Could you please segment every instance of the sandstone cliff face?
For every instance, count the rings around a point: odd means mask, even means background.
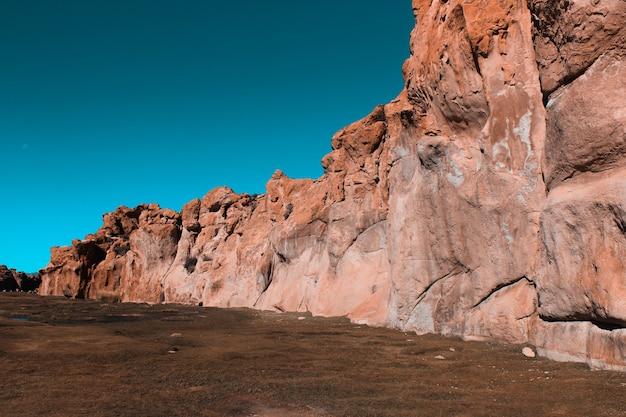
[[[626,260],[626,228],[626,67],[624,63],[626,39],[626,2],[617,0],[601,1],[566,1],[559,10],[554,4],[538,2],[532,6],[539,16],[549,13],[554,17],[554,24],[546,28],[536,25],[536,48],[544,93],[546,97],[546,142],[543,163],[547,199],[542,208],[541,230],[542,250],[536,276],[539,303],[537,324],[533,336],[540,352],[555,359],[575,360],[585,356],[592,367],[624,369],[626,362]],[[551,51],[550,58],[545,57],[546,44]]]
[[[214,189],[200,200],[191,201],[178,213],[151,205],[119,209],[105,216],[102,229],[67,248],[53,248],[51,263],[44,272],[40,293],[130,301],[199,303],[209,306],[308,311],[318,315],[347,315],[356,321],[425,333],[429,332],[536,345],[539,352],[555,359],[586,361],[595,368],[626,369],[626,107],[625,33],[626,3],[622,0],[500,0],[413,0],[416,27],[411,34],[410,55],[403,68],[405,87],[397,98],[332,137],[332,152],[323,159],[324,175],[316,180],[293,180],[277,171],[267,183],[267,193],[259,196],[237,195],[227,188]]]

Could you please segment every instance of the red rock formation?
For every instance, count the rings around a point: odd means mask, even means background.
[[[0,291],[7,291],[11,292],[18,291],[25,291],[27,292],[36,291],[39,286],[41,281],[38,274],[27,274],[23,272],[19,272],[14,269],[10,269],[4,265],[0,265]]]
[[[269,179],[264,196],[237,195],[227,188],[218,188],[184,206],[181,214],[152,205],[119,209],[105,216],[102,229],[67,248],[53,248],[51,264],[44,272],[41,293],[131,301],[200,303],[212,306],[307,311],[320,315],[347,315],[356,321],[425,333],[429,332],[536,345],[539,353],[557,359],[586,361],[594,368],[626,369],[626,160],[626,75],[624,70],[626,3],[622,0],[500,0],[413,0],[416,25],[411,35],[410,56],[403,68],[405,87],[397,98],[332,137],[332,152],[323,159],[324,175],[316,180],[292,180],[278,171]]]
[[[543,173],[546,183],[547,200],[542,209],[541,229],[542,241],[541,260],[536,273],[540,318],[532,335],[540,353],[555,359],[579,360],[586,357],[591,366],[624,370],[626,366],[626,264],[626,86],[626,66],[623,61],[626,51],[626,2],[618,0],[537,2],[531,6],[537,17],[552,16],[550,25],[535,24],[537,57],[546,101],[547,134],[543,163]]]

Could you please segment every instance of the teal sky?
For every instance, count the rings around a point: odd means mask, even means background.
[[[102,225],[102,214],[118,207],[154,202],[176,210],[217,186],[228,185],[237,192],[264,193],[266,181],[277,168],[294,178],[318,178],[322,173],[320,161],[329,150],[333,133],[368,114],[376,105],[392,100],[402,89],[401,65],[408,56],[408,41],[413,22],[410,1],[337,0],[299,1],[125,0],[1,0],[0,9],[0,217],[4,223],[0,237],[0,264],[32,273],[48,263],[50,246],[70,245],[72,240],[96,231]]]

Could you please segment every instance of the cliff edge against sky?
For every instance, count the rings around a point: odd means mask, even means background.
[[[151,205],[120,209],[105,215],[102,229],[69,247],[53,248],[51,262],[42,273],[41,294],[118,299],[122,301],[199,303],[209,306],[308,311],[320,315],[347,315],[355,321],[413,331],[536,345],[538,352],[553,359],[585,361],[592,367],[626,370],[626,85],[626,3],[622,0],[434,0],[413,0],[416,25],[411,35],[410,56],[402,67],[406,86],[392,103],[376,107],[370,115],[338,132],[332,139],[332,152],[323,159],[324,175],[316,180],[292,180],[277,171],[268,182],[265,195],[237,195],[227,188],[218,188],[184,206],[181,213]]]

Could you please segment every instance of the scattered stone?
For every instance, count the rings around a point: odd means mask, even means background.
[[[168,337],[173,338],[181,338],[184,336],[180,333],[173,333]]]
[[[530,358],[535,358],[536,356],[536,354],[534,350],[530,347],[524,347],[522,350],[522,354],[527,357]]]
[[[437,355],[436,354],[435,359],[441,360],[445,360],[446,358],[442,355]]]

